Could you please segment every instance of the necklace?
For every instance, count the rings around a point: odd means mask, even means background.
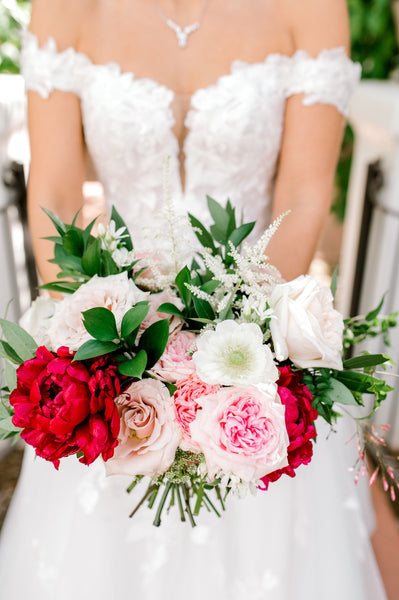
[[[198,20],[195,22],[182,28],[182,27],[171,19],[167,17],[161,8],[156,0],[153,0],[155,6],[162,19],[163,19],[168,27],[174,31],[177,37],[178,43],[181,48],[185,48],[187,46],[188,36],[199,29],[204,16],[210,2],[210,0],[207,0],[204,5]]]

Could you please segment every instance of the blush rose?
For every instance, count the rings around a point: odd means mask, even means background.
[[[152,367],[151,372],[157,377],[166,382],[175,383],[187,377],[195,371],[195,365],[190,354],[195,348],[197,337],[193,332],[181,331],[170,337],[164,352],[158,362]]]
[[[106,464],[107,475],[118,474],[155,476],[164,473],[172,463],[181,438],[181,432],[175,420],[169,393],[165,385],[158,381],[151,379],[146,379],[132,383],[116,400],[121,423],[118,445],[112,458]]]

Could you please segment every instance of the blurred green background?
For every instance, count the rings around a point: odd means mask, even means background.
[[[361,63],[363,71],[363,78],[388,79],[395,71],[399,74],[399,55],[395,32],[395,28],[392,10],[392,0],[348,0],[351,24],[352,52],[353,59]],[[0,73],[18,73],[20,46],[19,31],[29,23],[30,0],[0,0]],[[332,210],[339,220],[343,220],[345,213],[345,200],[348,184],[351,161],[353,141],[353,134],[349,126],[345,132],[340,161],[337,172],[336,183],[336,195]]]

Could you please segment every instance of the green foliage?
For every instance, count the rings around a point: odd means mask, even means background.
[[[399,66],[399,54],[395,34],[395,29],[391,6],[391,0],[348,0],[349,14],[350,14],[352,58],[362,66],[362,79],[387,79],[393,70]],[[342,146],[340,159],[336,175],[336,195],[331,211],[342,221],[345,215],[346,195],[348,187],[352,156],[353,142],[353,132],[349,125],[346,129]]]
[[[20,30],[26,27],[29,21],[31,2],[27,0],[3,0],[0,4],[0,73],[9,73],[14,74],[20,72],[20,50],[21,46],[20,35]]]

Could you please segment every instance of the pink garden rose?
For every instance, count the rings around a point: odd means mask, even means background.
[[[284,407],[281,403],[274,382],[249,386],[245,388],[235,387],[227,387],[200,399],[202,410],[197,412],[197,419],[190,424],[192,440],[198,444],[205,456],[208,473],[211,479],[220,471],[238,476],[245,482],[255,482],[274,470],[287,466],[287,449],[289,442],[284,419]]]
[[[177,389],[173,398],[173,406],[177,423],[181,426],[183,437],[180,446],[183,450],[187,450],[196,452],[200,450],[199,446],[191,440],[190,425],[196,418],[197,412],[202,407],[198,404],[197,400],[206,395],[215,393],[219,390],[219,386],[209,385],[200,380],[195,373],[187,378],[179,381],[177,385]]]
[[[172,463],[181,438],[181,432],[175,420],[168,388],[160,382],[149,378],[132,383],[116,400],[121,423],[118,445],[115,449],[114,457],[106,463],[106,475],[116,474],[141,475],[155,476],[164,473]]]
[[[174,383],[179,381],[187,377],[195,371],[195,365],[189,352],[192,352],[195,347],[197,337],[193,332],[181,331],[170,338],[163,354],[159,360],[151,370],[154,375],[164,381]]]

